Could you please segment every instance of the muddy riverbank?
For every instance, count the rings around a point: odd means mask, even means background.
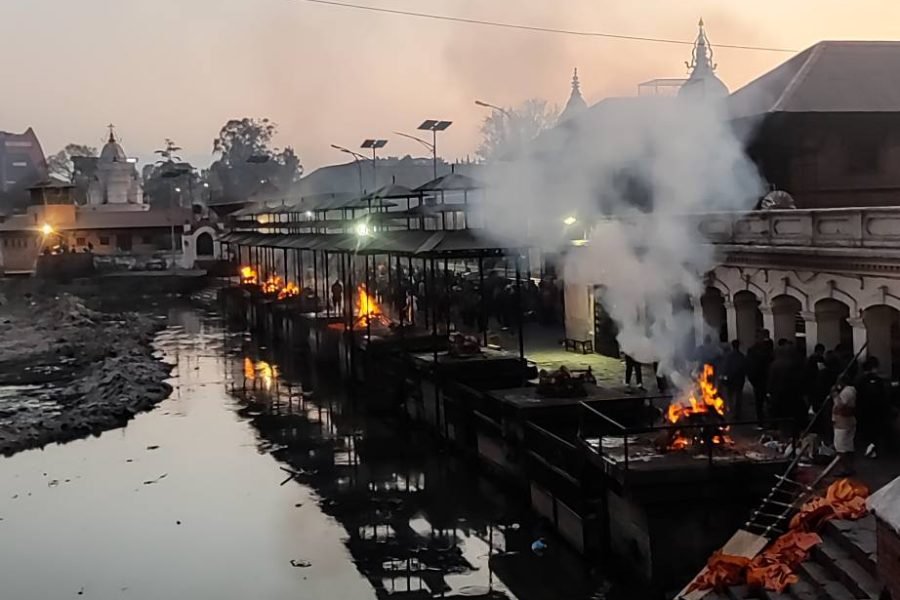
[[[166,323],[165,316],[153,316],[147,312],[114,312],[99,310],[88,295],[76,296],[65,289],[29,284],[0,287],[0,442],[0,453],[6,455],[55,442],[64,442],[121,426],[136,414],[152,407],[169,395],[171,388],[165,381],[171,367],[153,356],[152,338]]]

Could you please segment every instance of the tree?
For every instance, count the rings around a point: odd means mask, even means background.
[[[551,128],[557,123],[559,112],[557,106],[551,106],[544,100],[531,98],[515,109],[511,108],[504,111],[495,110],[484,119],[481,128],[482,140],[476,152],[477,156],[484,161],[489,162],[505,155],[513,154],[538,137],[542,132]]]
[[[147,168],[144,173],[144,191],[151,204],[167,207],[194,205],[201,194],[201,179],[192,165],[184,161],[178,153],[183,149],[171,139],[166,137],[163,148],[153,151],[159,158],[152,167]]]
[[[177,153],[183,149],[176,145],[172,139],[166,137],[164,147],[153,152],[161,157],[156,163],[157,165],[177,163],[182,161],[181,157]]]
[[[73,157],[96,157],[98,152],[96,148],[85,145],[70,143],[61,150],[47,159],[48,172],[52,175],[62,178],[70,182],[74,182],[75,172]]]
[[[287,147],[282,150],[271,147],[272,140],[277,134],[277,125],[268,119],[243,118],[230,120],[223,126],[213,144],[213,153],[220,156],[211,166],[211,182],[215,182],[217,193],[226,199],[245,200],[263,186],[272,185],[284,192],[302,175],[302,166],[293,148]]]

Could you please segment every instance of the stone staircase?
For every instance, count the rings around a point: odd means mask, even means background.
[[[800,581],[781,593],[753,590],[748,590],[746,586],[738,586],[728,589],[726,593],[713,593],[707,596],[708,600],[878,600],[882,585],[877,579],[876,566],[875,518],[871,515],[857,521],[829,521],[820,534],[824,542],[814,548],[807,561],[802,564],[798,572]]]

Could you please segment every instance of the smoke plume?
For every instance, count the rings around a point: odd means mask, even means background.
[[[751,209],[763,188],[755,166],[746,156],[720,106],[688,98],[637,97],[605,100],[578,117],[550,130],[529,147],[489,168],[490,192],[482,210],[488,231],[506,242],[527,240],[546,249],[558,249],[576,239],[587,239],[588,243],[567,253],[564,276],[567,285],[602,285],[601,302],[618,327],[618,342],[622,351],[645,363],[659,362],[659,372],[677,376],[694,318],[684,297],[700,298],[704,274],[714,266],[713,251],[689,220],[680,217],[694,213]]]

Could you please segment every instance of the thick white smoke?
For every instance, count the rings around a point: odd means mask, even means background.
[[[604,285],[602,302],[619,329],[618,341],[622,351],[645,363],[659,362],[662,373],[676,375],[694,314],[678,297],[700,297],[703,275],[715,265],[712,250],[688,219],[678,217],[694,213],[752,208],[763,187],[754,164],[746,156],[720,106],[695,99],[646,97],[605,100],[575,121],[570,121],[547,133],[513,160],[501,161],[490,168],[490,188],[483,210],[488,231],[507,242],[527,240],[553,250],[573,239],[587,237],[589,243],[568,253],[564,276],[567,284]],[[578,218],[571,226],[563,222],[568,216]]]

